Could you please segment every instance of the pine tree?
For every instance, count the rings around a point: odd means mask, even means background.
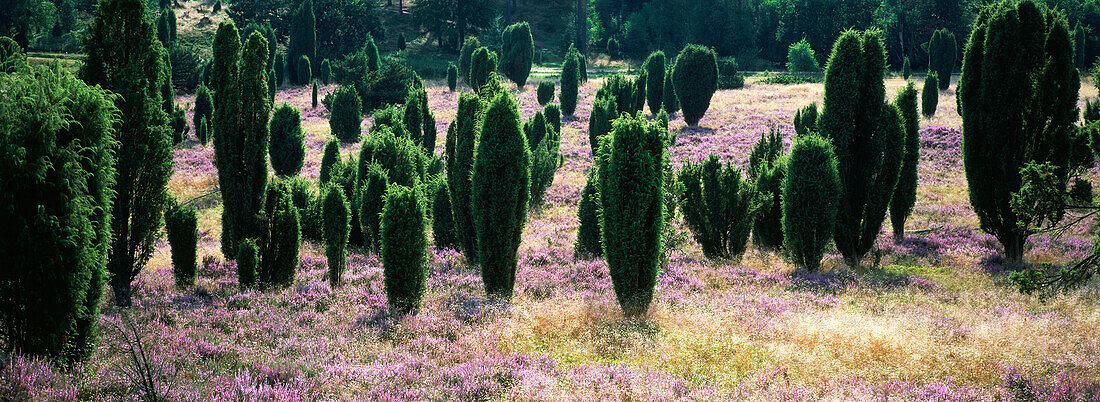
[[[1004,255],[1011,263],[1023,262],[1025,242],[1034,229],[1020,223],[1021,219],[1011,207],[1012,195],[1021,190],[1021,169],[1030,164],[1054,166],[1053,179],[1063,193],[1067,182],[1070,137],[1078,116],[1077,103],[1080,80],[1072,63],[1073,51],[1066,21],[1060,13],[1048,10],[1030,0],[999,2],[984,9],[975,24],[963,58],[963,67],[957,90],[957,99],[963,122],[963,162],[967,179],[971,204],[978,217],[982,230],[995,236],[1004,248]],[[1055,208],[1034,219],[1057,222],[1063,211]]]
[[[268,147],[270,104],[267,94],[266,65],[268,46],[263,36],[255,31],[242,49],[235,25],[230,19],[220,23],[213,45],[214,60],[211,84],[214,91],[214,151],[224,206],[222,216],[222,251],[229,258],[234,258],[241,238],[256,238],[260,233],[260,224],[257,219],[263,204],[267,175],[266,151]]]
[[[487,294],[509,300],[512,296],[518,260],[518,249],[525,224],[529,198],[530,151],[520,125],[520,119],[515,100],[508,92],[498,94],[486,111],[482,123],[473,169],[472,186],[472,204],[483,279]]]
[[[920,126],[920,115],[917,109],[917,92],[914,84],[910,81],[907,86],[898,93],[895,104],[901,113],[904,125],[905,133],[904,144],[905,152],[897,184],[890,201],[890,216],[895,240],[904,240],[904,226],[915,204],[918,181],[918,172],[920,144],[919,130]]]
[[[870,251],[881,229],[889,203],[890,196],[894,191],[904,153],[904,131],[900,114],[895,106],[886,104],[884,83],[885,57],[880,31],[870,30],[863,32],[849,30],[843,33],[835,44],[826,69],[823,109],[817,124],[822,137],[832,140],[838,160],[838,172],[841,178],[842,188],[834,235],[836,245],[849,267],[858,267],[862,257]]]
[[[145,2],[138,0],[106,0],[100,4],[84,47],[87,58],[80,76],[91,85],[99,85],[122,96],[117,102],[122,118],[118,133],[119,147],[116,151],[118,178],[112,190],[118,195],[111,209],[111,224],[114,235],[108,262],[116,304],[122,306],[130,306],[130,284],[151,257],[156,244],[162,214],[168,199],[166,186],[172,174],[173,161],[171,132],[160,92],[167,81],[167,70],[164,63],[165,53],[146,14]]]

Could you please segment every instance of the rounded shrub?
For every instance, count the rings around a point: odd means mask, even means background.
[[[170,246],[174,277],[178,288],[184,289],[193,285],[196,277],[196,261],[198,234],[197,229],[197,218],[194,208],[186,206],[174,205],[166,211],[164,216],[167,239]]]
[[[238,248],[236,263],[237,263],[237,270],[239,286],[243,289],[255,286],[258,274],[259,250],[254,239],[246,238],[241,241]]]
[[[517,87],[521,88],[525,86],[532,67],[534,52],[534,45],[530,25],[526,22],[519,22],[506,27],[501,35],[501,69],[506,77],[516,83]]]
[[[716,54],[712,49],[699,45],[687,45],[677,58],[673,73],[673,82],[683,114],[686,123],[690,126],[695,126],[704,115],[709,107],[711,99],[717,88],[718,71]]]
[[[472,87],[471,82],[471,72],[473,55],[482,45],[479,39],[476,36],[466,37],[460,50],[459,63],[458,67],[462,77],[465,82]]]
[[[341,86],[332,93],[333,98],[331,105],[332,108],[329,120],[330,130],[334,136],[342,142],[347,143],[358,142],[360,135],[360,126],[362,119],[362,107],[359,94],[353,86]]]
[[[575,48],[571,47],[569,51],[566,55],[563,63],[561,72],[559,102],[560,100],[562,112],[564,116],[570,116],[574,114],[577,104],[580,83],[579,56]]]
[[[325,186],[322,195],[323,237],[328,265],[328,276],[331,287],[336,288],[342,281],[342,276],[346,268],[346,249],[351,228],[351,211],[349,202],[342,189],[331,183]]]
[[[544,80],[539,82],[537,89],[537,99],[540,106],[544,106],[553,100],[555,88],[554,87],[554,83],[550,81]]]
[[[298,78],[298,82],[303,84],[311,82],[313,78],[312,75],[312,71],[311,62],[309,56],[304,54],[299,57],[297,62],[297,66],[296,73]]]
[[[926,74],[921,95],[921,111],[924,117],[929,118],[934,117],[938,107],[939,92],[938,87],[938,75],[934,72],[930,72]]]
[[[472,183],[472,205],[483,280],[488,295],[508,299],[512,296],[518,259],[517,254],[526,220],[530,191],[530,152],[520,125],[520,117],[515,99],[505,91],[496,97],[485,112],[474,161]]]
[[[625,115],[615,120],[613,130],[608,140],[602,146],[598,162],[601,234],[606,258],[617,299],[627,317],[637,318],[645,315],[653,298],[660,258],[663,252],[663,237],[666,209],[664,205],[664,168],[668,158],[665,148],[665,138],[658,124],[649,122],[640,114],[636,116]]]
[[[457,89],[458,75],[458,69],[453,63],[449,63],[447,70],[447,82],[449,91],[453,92]]]
[[[787,62],[786,66],[789,72],[793,73],[804,72],[817,72],[821,71],[820,65],[818,64],[815,53],[808,41],[804,38],[798,42],[791,44],[788,49]]]
[[[297,108],[287,103],[283,103],[275,109],[270,122],[271,139],[269,145],[270,162],[275,174],[282,177],[295,176],[300,173],[305,155],[304,144],[304,136],[302,131],[300,113]]]
[[[644,64],[647,78],[646,85],[646,96],[650,111],[653,115],[657,115],[663,106],[664,96],[664,89],[666,65],[666,57],[664,51],[655,51],[648,56]]]
[[[788,169],[782,192],[784,248],[791,259],[811,272],[816,271],[819,266],[826,246],[832,237],[840,194],[840,180],[837,170],[836,158],[830,141],[815,135],[803,135],[796,137],[787,165]]]
[[[895,103],[901,114],[904,126],[904,154],[900,174],[890,202],[889,213],[895,239],[900,240],[904,238],[904,227],[907,219],[911,213],[916,201],[918,181],[918,168],[920,157],[920,138],[919,134],[920,118],[917,108],[917,92],[914,84],[910,81],[897,95]]]
[[[722,258],[739,257],[744,253],[753,222],[753,212],[756,208],[757,196],[755,188],[751,182],[742,180],[740,169],[735,166],[722,164],[716,155],[712,155],[700,165],[689,163],[684,165],[679,174],[679,180],[684,186],[684,193],[681,202],[681,208],[687,225],[700,245],[705,256],[709,258]]]
[[[321,81],[327,86],[330,82],[332,73],[331,72],[331,64],[328,59],[323,59],[320,66],[319,73]]]
[[[427,246],[425,204],[418,190],[403,186],[395,186],[386,192],[381,228],[382,247],[381,256],[384,273],[384,285],[387,298],[391,307],[402,314],[415,312],[419,307],[425,287],[426,277],[425,266],[427,255]]]

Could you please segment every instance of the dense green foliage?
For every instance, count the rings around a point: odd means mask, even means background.
[[[821,136],[832,141],[838,158],[837,167],[842,187],[833,240],[849,267],[858,267],[861,260],[872,248],[881,228],[898,176],[904,153],[904,128],[897,107],[885,103],[885,89],[884,85],[885,61],[881,32],[874,29],[862,32],[849,30],[842,34],[835,44],[826,69],[823,106],[818,125]]]
[[[664,110],[670,114],[677,113],[680,109],[679,97],[675,91],[675,86],[673,82],[673,71],[670,67],[665,74],[665,79],[663,87],[663,100],[662,105]]]
[[[633,103],[632,101],[633,110],[629,113],[631,114],[644,111],[645,105],[647,99],[646,92],[646,87],[648,79],[647,74],[643,69],[643,72],[636,76],[632,84],[632,88],[633,92],[632,97]]]
[[[1026,240],[1035,228],[1027,227],[1010,205],[1012,195],[1021,189],[1021,169],[1028,164],[1049,164],[1056,167],[1054,174],[1056,184],[1064,193],[1068,172],[1070,139],[1078,116],[1077,102],[1080,83],[1077,71],[1072,65],[1073,51],[1065,17],[1029,0],[1019,2],[1004,1],[985,8],[976,22],[964,55],[962,72],[957,89],[957,99],[963,122],[963,161],[969,188],[970,202],[979,219],[981,229],[995,236],[1004,247],[1005,257],[1012,262],[1022,262]],[[1058,207],[1034,219],[1040,221],[1049,219],[1056,223],[1062,212]]]
[[[361,130],[360,125],[362,118],[362,109],[361,100],[358,91],[353,86],[341,86],[332,93],[331,110],[329,121],[330,130],[334,136],[342,142],[347,143],[358,142]]]
[[[560,105],[551,102],[544,107],[543,112],[548,124],[553,128],[556,133],[561,134],[561,117],[562,117]]]
[[[534,52],[534,45],[530,25],[526,22],[519,22],[506,27],[502,33],[501,63],[500,68],[503,73],[520,88],[525,86],[532,67]]]
[[[213,119],[213,99],[209,89],[205,84],[200,84],[196,92],[194,104],[193,125],[198,129],[202,120],[205,119],[208,125]],[[206,141],[206,137],[204,136],[199,138],[200,142],[205,145]],[[208,129],[206,136],[211,134]]]
[[[449,63],[447,70],[447,83],[449,91],[453,92],[456,90],[458,81],[458,69],[453,63]]]
[[[912,211],[916,201],[918,181],[918,167],[920,159],[920,115],[917,108],[917,92],[914,84],[910,82],[897,95],[895,103],[901,114],[904,126],[904,147],[905,151],[897,183],[890,201],[889,211],[893,232],[896,240],[903,239],[905,223]]]
[[[591,152],[593,156],[598,155],[600,146],[600,140],[612,130],[612,123],[617,113],[616,103],[614,99],[610,97],[597,97],[594,102],[589,120],[588,136]]]
[[[739,257],[744,253],[759,201],[753,182],[742,180],[740,168],[729,164],[723,165],[715,154],[700,164],[686,163],[679,172],[679,181],[685,186],[681,206],[686,224],[701,247],[705,256],[709,258],[722,258]]]
[[[911,68],[908,56],[904,58],[901,74],[903,79],[907,81],[910,79],[911,75]]]
[[[326,183],[330,181],[333,166],[341,162],[339,146],[339,141],[334,138],[326,142],[322,156],[321,163],[319,170],[319,184],[323,186]]]
[[[728,57],[724,57],[717,59],[718,73],[717,89],[738,89],[744,87],[744,77],[740,74],[738,65],[735,59]]]
[[[461,94],[458,101],[458,109],[455,120],[449,129],[446,144],[446,171],[456,231],[463,251],[468,261],[475,264],[478,260],[477,236],[472,207],[472,178],[474,162],[474,156],[481,125],[481,101],[477,96],[469,94]]]
[[[813,273],[819,266],[826,246],[833,235],[841,187],[835,154],[831,142],[816,135],[803,135],[796,137],[787,164],[787,175],[783,185],[782,196],[784,245],[787,255],[795,262]]]
[[[322,228],[326,259],[328,263],[328,278],[331,286],[335,289],[342,281],[342,276],[346,268],[346,249],[351,228],[351,209],[347,198],[341,188],[331,183],[324,187],[322,194],[322,213],[323,221]]]
[[[596,99],[607,98],[613,100],[615,107],[615,112],[609,115],[612,120],[620,114],[628,114],[632,115],[644,108],[645,99],[643,94],[640,100],[636,88],[636,80],[632,81],[626,76],[620,73],[616,73],[604,79],[603,84],[596,94]]]
[[[545,106],[554,99],[554,94],[555,90],[554,83],[551,81],[544,80],[539,82],[537,89],[537,100],[540,106]]]
[[[938,77],[942,78],[938,83],[939,90],[945,90],[949,88],[950,84],[950,78],[955,67],[958,53],[957,43],[955,35],[946,29],[937,29],[932,35],[928,43],[924,44],[925,49],[929,56],[929,72],[935,72]]]
[[[580,83],[579,55],[572,46],[566,55],[562,66],[560,82],[560,90],[559,99],[563,116],[572,116],[576,110]]]
[[[437,249],[451,248],[452,249],[458,249],[459,244],[452,211],[450,199],[450,193],[447,184],[446,178],[441,176],[433,183],[432,198],[432,228],[434,244]]]
[[[259,282],[267,286],[286,286],[293,283],[296,271],[301,238],[299,213],[293,202],[289,187],[284,180],[268,183],[263,210],[260,217],[261,229],[257,242],[260,252],[260,263],[257,271]]]
[[[164,213],[165,228],[168,242],[170,246],[171,257],[176,286],[181,289],[185,289],[193,285],[196,277],[196,261],[198,234],[196,212],[194,208],[187,206],[173,205]]]
[[[651,115],[657,115],[662,108],[663,102],[665,98],[664,91],[666,64],[666,57],[664,51],[657,51],[650,54],[647,58],[644,64],[647,78],[646,85],[646,95]]]
[[[472,206],[483,279],[487,294],[506,299],[511,298],[515,281],[521,235],[526,222],[530,189],[530,153],[523,133],[515,99],[506,92],[496,96],[485,112],[475,154],[472,181]]]
[[[938,75],[934,72],[930,72],[926,74],[921,96],[921,109],[923,116],[930,118],[934,116],[937,110],[939,97],[938,82]]]
[[[542,205],[544,199],[544,195],[553,182],[561,158],[560,149],[560,136],[546,121],[542,112],[537,112],[527,123],[524,129],[531,153],[530,191],[531,189],[530,204],[534,206]]]
[[[754,242],[758,247],[774,249],[782,247],[783,240],[782,221],[782,201],[781,196],[782,188],[786,175],[786,161],[783,157],[783,138],[778,129],[773,128],[768,134],[762,134],[750,153],[748,178],[755,180],[756,191],[760,194],[761,201],[752,229]]]
[[[386,194],[389,188],[389,178],[386,171],[377,163],[369,163],[364,170],[359,174],[360,188],[358,195],[359,210],[355,212],[359,214],[359,222],[365,243],[370,250],[377,253],[382,250],[382,240],[380,236],[381,215],[383,211]]]
[[[236,261],[239,285],[241,289],[250,288],[256,284],[258,272],[259,258],[259,249],[256,244],[254,239],[246,238],[241,241],[238,248]]]
[[[662,128],[655,123],[649,122],[640,114],[636,116],[625,115],[615,120],[612,133],[602,147],[598,162],[599,195],[601,208],[600,219],[601,234],[606,257],[617,299],[627,317],[638,318],[645,315],[652,300],[662,251],[666,209],[664,203],[664,168],[668,158]]]
[[[786,66],[788,71],[792,73],[805,72],[815,72],[822,71],[817,60],[816,55],[810,44],[804,38],[798,42],[791,44],[788,49]]]
[[[318,87],[317,82],[315,79],[312,83],[311,100],[311,108],[316,109],[318,105]]]
[[[578,208],[578,228],[577,239],[574,249],[576,256],[581,258],[590,257],[603,257],[603,249],[600,226],[600,207],[598,178],[595,168],[589,172],[581,197]]]
[[[695,126],[704,115],[709,107],[711,99],[717,88],[718,70],[716,54],[713,50],[699,45],[689,45],[678,56],[673,71],[673,82],[685,122],[690,126]]]
[[[473,55],[471,63],[470,84],[476,93],[480,93],[482,89],[489,81],[489,76],[496,71],[497,67],[496,60],[496,53],[484,47],[476,50]]]
[[[331,62],[327,59],[323,59],[320,66],[319,73],[320,80],[327,86],[330,82],[332,71]]]
[[[317,58],[317,22],[314,10],[314,2],[310,0],[302,0],[299,4],[291,22],[289,44],[287,50],[287,70],[290,81],[296,85],[308,84],[312,76],[310,61]]]
[[[0,143],[0,221],[5,230],[0,243],[0,256],[6,266],[0,272],[0,341],[7,350],[15,350],[28,355],[51,357],[69,361],[85,359],[94,351],[103,290],[108,274],[105,268],[111,239],[110,214],[114,193],[116,133],[119,111],[112,102],[115,97],[103,89],[89,86],[59,68],[47,69],[36,68],[26,73],[12,74],[0,73]]]
[[[381,233],[382,243],[381,258],[383,266],[384,285],[388,301],[391,307],[401,313],[414,313],[419,307],[425,287],[426,277],[425,267],[427,256],[427,243],[425,208],[425,203],[419,191],[414,188],[402,186],[395,186],[386,192],[384,208],[382,214]]]
[[[463,81],[472,86],[470,72],[472,67],[473,53],[482,47],[480,40],[475,36],[471,36],[465,38],[460,50],[458,67]]]
[[[270,139],[269,150],[271,165],[276,175],[284,177],[298,175],[302,167],[305,153],[304,146],[304,136],[301,125],[300,113],[297,108],[287,103],[283,103],[275,109],[270,122]]]
[[[170,87],[164,62],[166,58],[151,21],[146,16],[145,2],[138,0],[106,0],[101,3],[83,48],[88,56],[80,73],[82,79],[90,85],[99,85],[121,96],[115,103],[122,115],[117,135],[119,146],[116,152],[118,178],[112,190],[118,195],[111,209],[111,229],[114,234],[108,261],[116,303],[120,306],[130,306],[130,284],[151,257],[157,240],[162,214],[168,200],[166,186],[172,174],[172,140],[167,113],[172,111],[172,98],[162,99],[164,85]]]

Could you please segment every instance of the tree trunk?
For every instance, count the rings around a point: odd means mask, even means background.
[[[131,284],[129,278],[124,275],[116,275],[118,274],[112,276],[111,285],[115,298],[116,306],[121,307],[130,307],[132,303],[131,298]]]
[[[1025,246],[1026,242],[1026,236],[1021,234],[1011,234],[1004,237],[1001,241],[1004,248],[1004,256],[1007,261],[1013,264],[1020,264],[1024,263]]]
[[[895,244],[896,243],[900,243],[905,240],[904,239],[904,227],[900,227],[902,228],[898,228],[894,229],[893,234]]]

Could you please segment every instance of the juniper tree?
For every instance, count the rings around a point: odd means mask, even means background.
[[[360,125],[362,121],[362,107],[360,97],[354,86],[341,86],[332,93],[331,113],[329,119],[330,130],[334,136],[342,142],[350,143],[359,141],[360,133]]]
[[[612,131],[612,123],[617,114],[617,107],[614,99],[610,97],[597,97],[594,101],[589,120],[588,135],[592,156],[597,156],[600,146],[600,139]]]
[[[266,286],[285,286],[293,283],[297,267],[300,244],[300,219],[298,211],[294,205],[286,181],[268,183],[263,209],[259,218],[260,228],[257,244],[260,250],[260,263],[258,269],[258,280]]]
[[[193,285],[196,277],[196,261],[198,234],[197,229],[197,219],[195,209],[185,205],[171,205],[164,214],[165,228],[170,248],[176,286],[181,289],[185,289]]]
[[[561,134],[561,117],[562,117],[560,105],[556,103],[551,103],[544,106],[543,112],[549,125],[553,128],[556,133]]]
[[[330,183],[324,187],[322,195],[323,236],[325,247],[325,253],[329,268],[328,275],[330,286],[336,288],[342,281],[342,276],[346,268],[346,248],[350,231],[351,211],[347,198],[342,190],[334,184]]]
[[[793,123],[796,134],[800,136],[812,133],[816,133],[818,128],[818,119],[819,113],[817,103],[811,103],[796,112]]]
[[[396,186],[386,192],[381,226],[382,246],[381,256],[384,272],[384,285],[388,301],[391,307],[403,314],[416,312],[419,307],[425,287],[426,277],[425,266],[427,255],[427,244],[425,206],[424,201],[418,189],[402,186]]]
[[[211,94],[208,87],[204,84],[200,83],[196,91],[194,110],[193,123],[196,129],[199,127],[201,120],[206,119],[209,124],[213,117],[213,102]],[[201,138],[200,139],[205,145],[205,140]]]
[[[319,74],[320,78],[325,85],[327,85],[330,83],[331,73],[331,65],[328,59],[323,59],[320,66]]]
[[[1020,223],[1021,219],[1011,207],[1011,199],[1021,188],[1021,169],[1030,164],[1037,165],[1048,164],[1057,168],[1052,170],[1054,185],[1064,191],[1067,180],[1070,137],[1078,116],[1077,102],[1080,83],[1077,71],[1072,65],[1072,46],[1065,17],[1029,0],[1000,2],[986,7],[977,18],[963,58],[963,67],[957,90],[957,99],[963,122],[963,163],[966,173],[971,204],[979,219],[981,229],[995,236],[1004,248],[1005,257],[1012,262],[1023,262],[1026,239],[1035,229]],[[1054,208],[1035,218],[1057,222],[1063,211]]]
[[[646,85],[646,89],[647,99],[650,111],[655,116],[662,108],[664,97],[664,89],[666,65],[666,57],[663,51],[655,51],[648,56],[645,62],[646,74],[647,78]]]
[[[380,234],[381,215],[385,200],[385,195],[389,188],[389,179],[386,171],[378,163],[369,163],[363,172],[359,175],[360,189],[357,195],[359,199],[359,210],[357,211],[364,239],[368,249],[376,253],[381,251],[382,245]]]
[[[755,187],[761,198],[761,204],[757,212],[752,231],[754,242],[758,247],[776,249],[782,247],[783,238],[782,225],[782,203],[781,196],[782,188],[786,175],[786,163],[783,157],[783,139],[778,129],[774,128],[767,134],[762,134],[760,139],[754,146],[750,155],[748,177],[755,181]]]
[[[783,185],[782,195],[784,248],[788,256],[796,263],[812,272],[819,267],[826,246],[832,237],[836,224],[837,206],[840,198],[841,184],[837,169],[836,157],[831,142],[816,135],[805,135],[796,137],[787,164],[787,175]]]
[[[266,155],[269,132],[268,122],[271,102],[267,95],[265,74],[268,46],[262,35],[254,31],[243,48],[232,20],[225,20],[219,25],[213,44],[214,57],[211,84],[214,91],[214,154],[224,206],[222,214],[222,252],[229,258],[234,258],[241,238],[256,238],[260,233],[260,224],[257,219],[263,204],[267,175]]]
[[[466,37],[461,47],[458,67],[462,78],[469,86],[471,83],[470,73],[472,65],[472,56],[476,50],[482,47],[480,40],[476,36]]]
[[[447,70],[447,82],[449,91],[454,92],[457,87],[458,73],[458,69],[453,63],[449,63]]]
[[[112,235],[110,222],[116,175],[115,151],[119,145],[115,139],[122,115],[113,101],[126,105],[106,89],[89,85],[56,66],[48,68],[32,67],[18,74],[0,73],[0,145],[0,227],[6,228],[0,236],[0,260],[5,262],[0,274],[0,342],[8,353],[14,350],[26,355],[47,357],[67,362],[84,360],[95,351],[104,285],[108,276],[106,268]],[[160,111],[158,102],[146,102],[147,109]]]
[[[309,68],[309,60],[316,60],[316,19],[313,0],[303,0],[299,5],[292,18],[290,39],[287,51],[287,69],[290,80],[293,84],[300,85],[307,84],[312,75],[310,71],[304,72],[299,71],[303,68]],[[306,56],[306,63],[301,63],[302,56]]]
[[[138,0],[105,0],[100,5],[84,45],[84,51],[88,56],[79,75],[90,85],[99,85],[121,96],[116,102],[121,118],[117,135],[119,146],[116,152],[118,176],[111,190],[116,193],[116,200],[111,207],[111,228],[113,233],[107,267],[112,276],[111,284],[117,306],[130,306],[130,284],[151,257],[157,241],[161,218],[168,199],[166,186],[172,174],[173,161],[171,132],[167,115],[162,103],[161,90],[167,79],[164,61],[165,52],[146,13],[145,2]]]
[[[432,198],[432,228],[434,244],[436,249],[442,249],[447,248],[456,249],[459,245],[454,223],[452,210],[450,200],[450,193],[447,186],[447,182],[445,177],[440,177],[433,183]]]
[[[515,99],[505,91],[496,97],[485,112],[476,149],[472,180],[472,205],[483,281],[488,295],[508,299],[512,296],[518,259],[518,249],[525,224],[529,198],[530,153],[522,129]]]
[[[818,125],[822,137],[830,139],[835,147],[842,187],[834,237],[837,248],[850,267],[858,267],[862,257],[870,251],[881,228],[898,176],[904,153],[904,131],[900,114],[895,106],[886,104],[884,83],[885,55],[880,31],[870,30],[862,32],[850,30],[845,32],[836,41],[826,69],[823,106]]]
[[[934,72],[930,72],[926,74],[924,84],[922,90],[922,103],[921,107],[923,116],[930,118],[934,117],[938,107],[939,92],[938,89],[938,75]]]
[[[242,290],[255,286],[258,274],[259,256],[259,249],[256,244],[254,239],[248,238],[244,238],[238,246],[237,257],[237,270],[239,286]]]
[[[530,25],[525,21],[507,26],[502,33],[501,68],[505,75],[520,88],[524,87],[531,70],[534,53],[534,45]]]
[[[586,183],[583,189],[578,208],[578,230],[576,243],[574,249],[575,255],[581,258],[588,257],[603,257],[603,249],[600,226],[600,208],[598,176],[595,167],[588,172]]]
[[[580,82],[579,61],[579,54],[577,54],[576,49],[571,46],[565,57],[561,71],[559,99],[563,115],[568,116],[573,115],[576,109]]]
[[[474,157],[481,125],[481,100],[475,95],[465,93],[459,96],[457,115],[449,130],[446,148],[446,170],[454,221],[461,248],[467,258],[473,265],[478,263],[477,235],[472,206],[472,178],[474,163]]]
[[[640,114],[636,116],[625,115],[615,120],[613,130],[607,142],[602,145],[598,165],[601,234],[606,258],[617,299],[626,316],[633,319],[644,316],[652,300],[663,247],[662,237],[666,211],[663,192],[664,168],[668,157],[661,129],[655,123],[647,122]]]
[[[312,83],[312,87],[311,106],[312,108],[316,109],[318,105],[318,88],[316,80],[315,79]]]
[[[754,186],[751,182],[742,180],[740,168],[729,165],[723,165],[714,154],[699,165],[689,163],[684,165],[679,174],[679,181],[685,186],[681,207],[687,225],[700,245],[705,256],[709,258],[723,258],[738,257],[744,253],[759,202]]]
[[[304,146],[304,136],[302,131],[300,113],[297,108],[284,102],[276,108],[270,121],[270,134],[271,138],[269,146],[270,161],[275,174],[282,177],[295,176],[301,171],[305,153]]]
[[[673,83],[672,70],[670,67],[665,74],[665,79],[663,91],[663,96],[662,107],[670,114],[674,114],[680,110],[680,105],[678,95],[676,94],[675,87]]]
[[[690,126],[695,126],[704,115],[709,107],[711,99],[717,88],[718,71],[716,54],[712,49],[699,45],[689,45],[680,52],[673,70],[673,83],[685,121]]]
[[[319,170],[319,184],[322,186],[330,181],[333,166],[340,163],[339,141],[335,139],[330,139],[326,144],[322,155],[321,164]]]
[[[305,55],[301,55],[296,63],[296,73],[298,77],[300,84],[307,84],[311,82],[313,78],[312,74],[311,59]]]
[[[958,49],[955,35],[946,29],[936,29],[928,43],[924,44],[929,55],[929,70],[936,73],[942,80],[938,82],[938,86],[939,90],[947,90],[950,85],[950,78],[956,64]]]
[[[910,79],[911,75],[911,70],[909,58],[906,56],[904,59],[902,68],[901,72],[903,79],[907,81]]]
[[[917,109],[917,92],[914,84],[910,81],[897,95],[895,103],[901,114],[903,120],[905,136],[904,141],[905,152],[896,186],[891,199],[889,208],[892,228],[895,240],[903,240],[905,223],[915,205],[918,180],[918,173],[920,142],[919,132],[920,122],[920,116]]]
[[[539,82],[537,89],[537,100],[540,106],[546,106],[549,102],[553,100],[555,90],[553,81],[544,80]]]

